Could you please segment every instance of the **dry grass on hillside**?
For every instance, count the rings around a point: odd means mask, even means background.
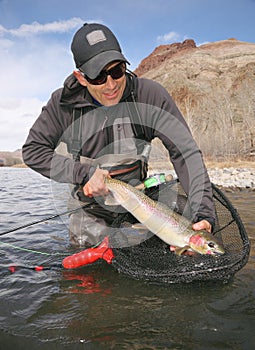
[[[210,169],[221,168],[219,169],[226,168],[250,168],[255,169],[255,159],[253,160],[246,160],[238,159],[234,161],[235,160],[221,160],[223,161],[207,160],[205,158],[205,163],[207,168]],[[171,163],[166,159],[167,160],[161,160],[157,161],[153,160],[154,161],[149,162],[149,169],[150,171],[157,170],[169,170],[173,169],[173,167]]]
[[[254,168],[255,170],[255,159],[253,160],[244,160],[238,159],[234,161],[233,160],[215,161],[209,160],[205,160],[205,165],[206,163],[207,168],[247,168]]]

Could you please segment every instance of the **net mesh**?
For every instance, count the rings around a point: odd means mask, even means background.
[[[236,210],[219,188],[212,184],[213,190],[213,195],[217,217],[214,234],[222,243],[225,249],[225,254],[216,256],[196,254],[192,256],[184,255],[178,256],[169,250],[169,246],[161,240],[155,235],[141,243],[123,248],[113,248],[115,257],[112,263],[114,268],[119,272],[136,279],[141,279],[158,283],[187,283],[195,281],[216,280],[228,280],[239,270],[246,264],[249,256],[250,246],[246,231]],[[178,181],[176,180],[153,189],[148,190],[148,195],[155,200],[159,198],[173,209],[180,213],[185,209],[185,214],[187,217],[187,198],[182,190]],[[123,229],[127,230],[137,220],[129,213],[124,213],[119,215],[113,224],[123,233]],[[177,200],[173,203],[173,192],[176,196]]]

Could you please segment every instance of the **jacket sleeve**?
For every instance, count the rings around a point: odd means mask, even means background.
[[[143,84],[143,88],[140,92],[141,99],[148,105],[150,112],[147,111],[146,116],[150,115],[152,119],[150,122],[153,133],[152,137],[158,137],[167,149],[171,160],[179,180],[185,192],[187,193],[192,212],[193,220],[195,222],[206,218],[213,226],[215,221],[215,211],[211,183],[203,159],[202,154],[191,134],[188,126],[179,110],[169,94],[161,85],[155,82],[146,81],[146,78]]]
[[[22,148],[22,153],[25,164],[45,177],[50,178],[56,181],[77,184],[82,183],[90,170],[84,165],[74,161],[70,156],[65,156],[57,153],[55,150],[59,143],[66,138],[70,130],[71,116],[70,112],[60,107],[59,102],[61,90],[57,90],[52,96],[47,105],[43,107],[41,113],[30,130],[27,138]]]

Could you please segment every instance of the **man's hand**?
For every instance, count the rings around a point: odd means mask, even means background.
[[[210,233],[211,233],[211,224],[206,220],[202,220],[198,222],[193,224],[192,226],[193,230],[197,231],[201,230],[205,230]],[[187,255],[191,256],[197,253],[188,250],[183,253],[183,255]],[[176,248],[177,247],[171,246],[170,247],[170,251],[174,252]]]
[[[212,230],[211,224],[206,220],[202,220],[198,222],[197,222],[192,225],[193,230],[197,231],[202,230],[204,230],[210,233],[211,233],[211,228]]]
[[[97,168],[95,172],[90,179],[85,185],[83,188],[83,193],[84,191],[85,196],[91,197],[102,196],[106,196],[109,192],[105,185],[105,178],[109,176],[109,172],[106,170],[102,170],[104,169]]]

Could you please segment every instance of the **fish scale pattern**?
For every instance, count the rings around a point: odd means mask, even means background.
[[[113,248],[115,257],[112,263],[113,267],[119,272],[127,275],[133,278],[158,283],[187,283],[198,281],[218,280],[225,281],[229,280],[239,270],[247,263],[250,250],[250,243],[244,226],[236,210],[228,199],[218,187],[212,184],[217,218],[214,234],[223,244],[225,250],[225,254],[216,256],[195,254],[191,256],[185,255],[178,256],[169,250],[169,246],[154,235],[150,238],[141,243],[123,248]],[[147,194],[154,200],[159,199],[181,214],[185,208],[185,216],[189,215],[187,198],[185,194],[182,190],[178,180],[149,189]],[[123,226],[126,229],[137,221],[130,213],[123,213],[118,216],[114,223],[114,227],[118,228],[123,234]],[[114,236],[112,239],[112,246],[114,246]],[[174,202],[172,198],[178,198]]]

